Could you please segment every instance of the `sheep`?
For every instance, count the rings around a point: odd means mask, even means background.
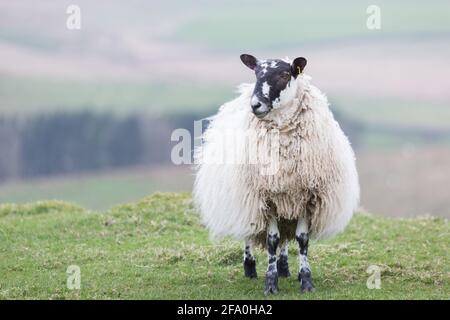
[[[243,54],[240,58],[246,66],[256,73],[256,83],[240,85],[238,97],[220,107],[219,111],[212,119],[203,136],[203,144],[195,150],[196,172],[193,193],[194,202],[201,216],[203,224],[209,229],[212,239],[230,236],[244,241],[244,275],[249,278],[257,278],[256,265],[253,249],[255,245],[266,247],[268,254],[268,265],[265,277],[265,294],[278,293],[278,277],[290,277],[288,262],[288,241],[295,239],[298,244],[299,269],[298,276],[301,292],[315,291],[308,259],[308,239],[323,239],[341,232],[349,222],[359,202],[359,185],[354,153],[348,140],[331,113],[326,96],[309,82],[312,78],[303,73],[307,61],[302,56],[291,61],[287,59],[272,59],[260,60],[251,55]],[[266,143],[271,134],[276,146],[270,157],[271,162],[251,161],[249,155]],[[223,155],[233,153],[233,161],[218,161]],[[234,134],[234,140],[224,139],[230,132]]]

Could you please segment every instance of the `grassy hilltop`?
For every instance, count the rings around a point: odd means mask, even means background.
[[[207,233],[201,226],[192,206],[189,194],[157,193],[137,203],[118,206],[106,212],[91,212],[70,204],[53,201],[22,205],[0,205],[0,299],[92,299],[215,299],[220,298],[243,299],[263,299],[264,275],[267,255],[262,251],[256,251],[259,277],[255,282],[243,278],[241,244],[230,240],[214,243],[209,241]],[[450,295],[449,266],[449,221],[440,218],[390,219],[364,214],[357,214],[345,232],[333,240],[311,243],[310,257],[317,293],[300,295],[296,276],[280,280],[280,293],[268,299],[396,299],[448,299]],[[370,290],[366,288],[367,269],[371,264],[381,267],[381,290]],[[72,264],[81,268],[81,290],[69,290],[66,286],[67,277],[66,270]],[[296,249],[293,243],[290,249],[291,272],[295,275],[297,268]]]

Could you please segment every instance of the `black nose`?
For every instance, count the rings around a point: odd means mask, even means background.
[[[255,111],[259,108],[261,107],[261,103],[259,102],[256,103],[251,105],[253,111]]]

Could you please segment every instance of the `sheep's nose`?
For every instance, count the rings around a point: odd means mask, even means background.
[[[261,107],[261,103],[259,102],[255,102],[257,103],[252,103],[251,106],[253,111],[255,111],[259,108]]]

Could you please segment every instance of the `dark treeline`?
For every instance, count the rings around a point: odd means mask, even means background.
[[[157,118],[136,114],[123,117],[87,112],[77,113],[56,113],[39,115],[25,119],[19,119],[8,117],[0,117],[0,181],[12,178],[23,178],[66,173],[73,173],[99,169],[123,167],[146,164],[147,165],[166,163],[170,162],[170,152],[172,144],[170,139],[172,131],[177,128],[193,129],[193,121],[202,118],[193,114],[166,118]]]
[[[140,165],[150,165],[170,163],[171,149],[176,142],[171,142],[171,135],[174,129],[179,128],[189,129],[193,138],[194,121],[201,119],[206,115],[198,114],[188,114],[166,117],[152,117],[147,115],[135,114],[124,117],[88,112],[58,113],[37,115],[26,119],[18,119],[9,117],[0,117],[0,181],[12,178],[24,178],[67,173],[74,173],[92,170]],[[362,138],[368,128],[343,114],[334,112],[337,119],[355,148],[364,147]],[[396,135],[405,135],[409,137],[417,133],[414,129],[404,132],[391,128],[379,128],[385,133],[394,130]],[[418,132],[421,137],[434,139],[435,135],[428,132]]]
[[[138,118],[130,117],[119,119],[106,115],[97,115],[88,113],[70,114],[61,113],[52,115],[41,115],[28,121],[20,130],[20,150],[22,166],[21,173],[25,176],[47,175],[55,173],[74,172],[106,167],[115,167],[135,164],[139,162],[142,156],[142,144]]]

